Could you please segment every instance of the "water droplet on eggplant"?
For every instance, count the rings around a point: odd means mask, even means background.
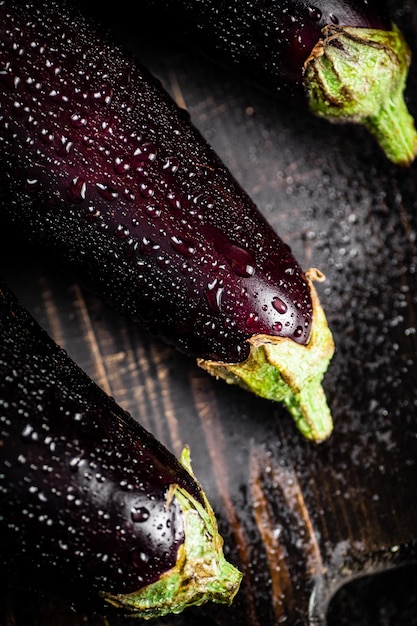
[[[249,332],[254,333],[252,332],[257,332],[259,319],[259,315],[257,313],[253,312],[251,313],[250,313],[246,319],[246,327]]]
[[[87,117],[82,115],[78,113],[73,113],[70,117],[70,121],[73,127],[78,129],[87,126],[88,122]]]
[[[145,507],[142,506],[138,507],[133,507],[131,510],[131,518],[133,522],[138,523],[142,523],[147,521],[150,517],[150,513],[148,509]]]
[[[191,257],[195,254],[196,250],[196,246],[192,241],[184,239],[176,235],[172,236],[170,241],[173,248],[175,250],[185,257]]]
[[[71,203],[76,204],[80,203],[84,201],[86,197],[87,183],[81,176],[77,176],[71,180],[67,187],[67,194],[68,198]]]
[[[281,314],[285,314],[287,312],[288,308],[287,304],[279,297],[277,296],[273,298],[272,305],[277,312]]]
[[[117,199],[119,195],[117,190],[109,184],[104,182],[97,182],[96,181],[95,186],[100,195],[105,199],[109,201],[113,201]]]
[[[131,166],[128,158],[124,156],[117,156],[114,160],[114,165],[113,163],[114,170],[117,174],[122,175],[128,172],[129,171]]]
[[[205,291],[205,295],[207,299],[208,303],[213,311],[217,313],[221,313],[222,297],[224,288],[217,278],[213,282],[208,285]]]
[[[322,11],[318,8],[314,6],[310,5],[307,8],[309,18],[313,21],[316,22],[320,21],[322,17]]]

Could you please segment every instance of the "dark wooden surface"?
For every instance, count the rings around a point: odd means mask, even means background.
[[[36,318],[85,370],[128,411],[178,455],[185,444],[190,444],[194,470],[216,511],[229,559],[243,570],[245,580],[232,607],[206,606],[155,622],[160,626],[230,626],[324,625],[333,626],[408,626],[417,624],[417,182],[417,162],[406,171],[389,164],[366,131],[352,126],[331,126],[254,88],[185,48],[179,31],[177,45],[159,41],[152,29],[119,12],[105,16],[125,42],[163,82],[176,100],[190,111],[193,120],[292,249],[304,268],[317,265],[328,278],[318,289],[338,346],[324,383],[336,424],[333,436],[319,447],[301,439],[285,409],[215,380],[190,361],[107,308],[53,264],[28,250],[2,245],[0,253],[5,278]],[[81,615],[50,597],[2,595],[0,618],[5,626],[94,626],[105,623],[99,616]],[[405,2],[395,16],[411,45],[417,62],[417,3]],[[417,116],[417,63],[413,64],[407,94],[411,111]],[[125,626],[129,621],[110,618],[110,625]]]

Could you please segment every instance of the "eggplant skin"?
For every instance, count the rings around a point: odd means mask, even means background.
[[[286,404],[302,434],[318,442],[330,436],[333,421],[320,383],[334,352],[334,343],[312,281],[324,279],[324,275],[313,267],[304,272],[287,244],[279,236],[193,124],[187,112],[177,106],[158,80],[106,33],[100,32],[72,5],[51,0],[5,1],[0,4],[0,218],[19,246],[31,242],[70,271],[75,278],[109,304],[196,361],[211,374],[265,398]],[[242,366],[229,372],[229,364]]]
[[[303,346],[309,342],[312,325],[312,301],[309,283],[295,257],[193,125],[187,112],[177,107],[160,83],[105,34],[97,32],[70,4],[33,0],[23,3],[7,0],[0,4],[0,215],[21,246],[29,239],[64,264],[81,281],[109,303],[191,357],[229,362],[243,362],[249,355],[248,338],[258,334],[286,337]]]
[[[159,37],[177,39],[177,22],[181,23],[182,40],[222,63],[273,94],[291,101],[316,116],[334,123],[351,123],[363,125],[376,140],[388,159],[397,165],[409,167],[417,155],[417,132],[414,118],[410,113],[404,96],[412,58],[411,50],[401,32],[390,18],[387,3],[381,0],[244,0],[144,0],[141,6],[149,23],[157,24]],[[163,33],[161,23],[166,27]]]
[[[0,469],[0,576],[8,585],[35,588],[62,593],[82,602],[94,599],[99,607],[99,596],[105,591],[113,594],[130,593],[153,582],[175,565],[179,548],[184,541],[184,528],[181,510],[175,497],[167,503],[167,493],[171,485],[179,485],[199,503],[204,503],[201,487],[172,454],[91,380],[46,333],[29,314],[5,285],[0,285],[0,438],[1,446]]]
[[[228,66],[233,66],[255,82],[287,98],[295,96],[300,102],[305,102],[304,75],[304,65],[311,52],[322,36],[322,29],[329,24],[386,30],[391,28],[389,13],[384,0],[294,0],[145,0],[144,5],[150,17],[168,37],[177,38],[179,21],[185,40]]]

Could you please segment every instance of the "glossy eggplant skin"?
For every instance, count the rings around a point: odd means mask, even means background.
[[[409,166],[417,155],[417,133],[414,119],[408,110],[404,94],[411,62],[411,52],[402,34],[392,21],[386,3],[381,0],[256,0],[145,0],[142,6],[147,21],[158,26],[159,37],[178,39],[178,23],[181,29],[181,40],[234,69],[244,77],[283,99],[289,100],[317,116],[332,122],[348,122],[363,125],[373,135],[388,158],[397,165]]]
[[[0,7],[0,151],[1,219],[22,242],[29,238],[60,260],[79,278],[108,301],[192,357],[240,363],[249,355],[248,338],[258,333],[289,338],[300,344],[307,344],[311,333],[312,307],[309,283],[287,245],[281,240],[190,121],[187,112],[178,108],[161,86],[144,68],[84,22],[83,18],[58,2],[33,0],[23,3],[6,0]]]
[[[39,575],[59,586],[127,593],[153,581],[175,564],[178,547],[185,540],[180,511],[174,500],[167,508],[166,493],[171,484],[179,483],[201,502],[202,497],[198,486],[172,454],[89,379],[47,335],[20,305],[4,284],[0,291],[1,358],[0,365],[1,435],[1,488],[0,545],[2,571],[10,578],[16,571],[20,582],[28,583]]]
[[[0,220],[19,246],[30,240],[68,269],[77,279],[114,307],[198,362],[209,373],[263,397],[285,403],[305,436],[321,441],[330,435],[333,421],[320,383],[334,351],[333,339],[312,281],[323,279],[323,274],[313,268],[304,272],[294,256],[190,120],[188,113],[177,106],[158,80],[106,35],[100,33],[71,5],[48,0],[4,1],[0,5]],[[231,373],[229,365],[239,365]]]
[[[84,608],[100,610],[107,606],[102,597],[136,593],[158,580],[176,565],[179,550],[185,541],[184,509],[175,495],[177,489],[181,489],[199,506],[206,507],[205,497],[197,481],[173,455],[85,374],[37,323],[4,284],[0,284],[0,447],[0,579],[7,585],[56,593]],[[156,605],[154,616],[164,611],[163,598],[160,606]],[[233,567],[228,575],[234,577]]]
[[[153,19],[158,19],[166,36],[176,37],[179,23],[185,40],[228,66],[233,66],[255,82],[287,98],[295,98],[301,103],[305,103],[304,76],[304,64],[314,47],[322,36],[322,29],[328,24],[380,29],[390,29],[391,23],[387,9],[383,0],[319,0],[312,2],[304,0],[185,0],[144,0]]]

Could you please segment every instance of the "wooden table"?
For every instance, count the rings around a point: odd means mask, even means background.
[[[417,625],[417,221],[417,163],[405,171],[389,163],[371,137],[359,127],[330,125],[273,98],[186,49],[159,41],[151,31],[145,36],[129,14],[107,17],[120,36],[161,80],[177,101],[189,110],[193,120],[294,252],[303,267],[318,266],[328,279],[317,287],[338,347],[324,382],[335,421],[334,435],[319,447],[301,439],[285,409],[213,379],[192,362],[110,310],[57,267],[25,247],[1,248],[1,259],[6,279],[35,317],[70,354],[116,400],[177,454],[189,443],[194,470],[216,511],[228,558],[245,573],[241,589],[231,608],[210,605],[156,622],[160,626],[231,626],[323,625],[328,613],[328,626]],[[80,615],[50,599],[3,596],[0,618],[5,626],[93,626],[104,623],[99,616]],[[417,59],[417,4],[410,1],[395,15]],[[417,66],[414,62],[407,92],[411,111],[417,115]],[[127,620],[110,620],[110,625],[126,626]]]

